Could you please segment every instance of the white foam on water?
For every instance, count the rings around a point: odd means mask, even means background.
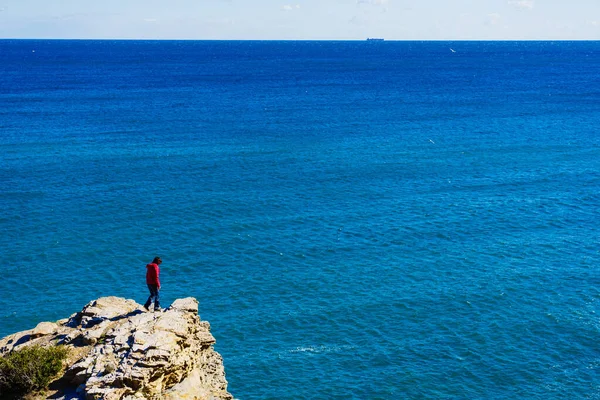
[[[326,346],[323,345],[319,346],[314,346],[298,347],[294,349],[288,351],[288,353],[311,353],[316,354],[333,353],[337,353],[341,352],[345,350],[349,350],[354,348],[354,346],[347,345],[339,346]]]

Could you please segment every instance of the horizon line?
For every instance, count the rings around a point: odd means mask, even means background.
[[[5,38],[0,38],[0,41],[11,40],[41,40],[64,41],[68,40],[79,41],[207,41],[222,42],[226,41],[231,42],[237,41],[252,42],[265,42],[269,41],[286,42],[366,42],[370,39],[374,39],[374,37],[370,37],[362,39],[203,39],[181,38],[41,38],[29,37],[25,38],[13,37],[7,37]],[[377,43],[386,42],[591,42],[600,41],[600,39],[388,39],[382,38]]]

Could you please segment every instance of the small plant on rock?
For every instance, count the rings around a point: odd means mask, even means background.
[[[3,357],[0,357],[0,398],[4,398],[10,395],[18,395],[27,393],[32,391],[45,389],[62,369],[63,363],[67,356],[67,349],[63,346],[44,347],[33,345],[14,351]]]

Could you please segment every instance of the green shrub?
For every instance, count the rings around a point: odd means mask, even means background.
[[[22,394],[37,390],[45,389],[53,379],[62,369],[62,364],[67,356],[67,349],[63,346],[53,346],[49,347],[33,346],[30,346],[14,351],[3,357],[0,357],[0,398],[4,398],[5,395],[12,394]]]

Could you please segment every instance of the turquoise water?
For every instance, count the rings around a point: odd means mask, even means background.
[[[217,350],[223,355],[230,390],[238,399],[589,399],[600,398],[599,302],[600,110],[600,42],[230,42],[22,41],[0,40],[0,246],[2,253],[0,288],[0,336],[33,327],[39,322],[67,317],[94,298],[111,295],[145,301],[145,265],[156,255],[162,256],[163,305],[181,297],[197,297],[202,318],[211,322]]]

